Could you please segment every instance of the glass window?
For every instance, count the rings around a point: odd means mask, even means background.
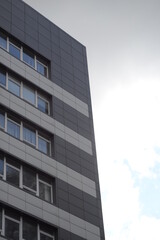
[[[44,76],[47,77],[47,67],[38,61],[37,62],[37,71]]]
[[[50,146],[49,142],[45,139],[39,136],[38,139],[38,149],[42,152],[46,154],[49,154],[50,150]]]
[[[28,240],[37,240],[37,225],[34,223],[28,220],[25,220],[24,218],[23,225],[23,239]]]
[[[9,240],[17,240],[21,239],[19,237],[19,223],[14,221],[15,220],[13,220],[6,218],[5,219],[5,237]]]
[[[0,71],[0,85],[4,86],[5,88],[6,84],[6,74],[4,72]]]
[[[0,34],[0,46],[4,48],[5,49],[7,49],[7,38],[5,34],[1,33]]]
[[[18,96],[20,96],[20,84],[17,82],[13,80],[9,79],[8,80],[8,90],[14,94]]]
[[[36,191],[36,174],[33,170],[26,167],[23,167],[23,184],[26,189],[31,190],[34,192]]]
[[[14,168],[14,167],[11,166],[7,164],[6,169],[6,181],[19,187],[19,170]]]
[[[34,54],[29,51],[25,49],[23,49],[23,61],[25,62],[34,68],[35,66]]]
[[[35,131],[33,131],[25,127],[23,127],[23,140],[24,140],[34,145],[36,145],[36,135]]]
[[[51,186],[48,185],[43,182],[40,181],[39,184],[39,197],[49,202],[51,202]]]
[[[0,175],[3,176],[4,170],[4,160],[2,156],[0,156]]]
[[[3,128],[4,130],[5,126],[5,117],[4,113],[0,112],[0,128]]]
[[[35,104],[35,91],[28,87],[24,85],[23,88],[23,98],[27,101],[33,104]]]
[[[18,123],[11,121],[13,120],[8,119],[7,122],[7,132],[11,135],[19,139],[20,139],[20,128],[19,124],[16,124]]]
[[[48,114],[49,113],[48,108],[49,110],[48,102],[39,96],[38,97],[38,109],[43,112]]]
[[[40,240],[54,240],[55,238],[54,237],[44,233],[40,233]]]
[[[11,55],[19,59],[20,59],[20,48],[19,48],[12,43],[10,41],[9,46],[9,51]]]

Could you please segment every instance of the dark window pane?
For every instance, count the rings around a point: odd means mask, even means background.
[[[0,208],[0,230],[2,229],[2,209]],[[0,232],[1,232],[1,231]]]
[[[38,96],[38,109],[43,112],[48,114],[48,102],[43,99],[42,98]]]
[[[4,161],[3,157],[0,156],[0,175],[3,175],[4,171]]]
[[[25,127],[23,127],[23,139],[28,142],[34,145],[36,145],[36,136],[35,132]]]
[[[14,122],[13,122],[8,119],[7,122],[7,132],[11,135],[19,139],[20,137],[20,126]]]
[[[0,113],[0,128],[4,128],[5,126],[5,116],[1,111]]]
[[[6,77],[5,72],[4,74],[1,70],[0,73],[0,85],[4,86],[5,88],[6,84]]]
[[[34,54],[33,54],[29,51],[25,49],[23,49],[23,61],[25,62],[34,68],[35,67]]]
[[[0,46],[4,48],[5,49],[7,49],[7,37],[2,33],[0,33]]]
[[[23,167],[23,185],[27,187],[28,188],[32,189],[32,190],[36,191],[36,173],[32,170],[26,167]]]
[[[37,225],[35,223],[28,221],[24,220],[23,223],[23,239],[28,240],[37,240]]]
[[[51,202],[51,186],[46,185],[45,183],[39,182],[39,195],[41,199],[42,197],[42,199],[47,201],[50,202]]]
[[[19,187],[19,171],[15,169],[10,166],[7,165],[6,168],[6,178],[7,182],[8,182],[15,185]]]
[[[14,81],[10,79],[8,79],[8,90],[14,94],[18,96],[20,96],[20,85]]]
[[[19,59],[20,59],[20,49],[11,43],[9,43],[9,51],[11,55]]]
[[[29,102],[33,104],[35,104],[35,91],[30,88],[26,86],[23,86],[23,98]]]
[[[37,71],[44,76],[48,77],[47,76],[47,67],[42,64],[41,63],[37,61]]]
[[[49,149],[50,151],[49,146],[49,142],[46,140],[40,137],[38,139],[38,149],[42,152],[46,154],[49,154]]]
[[[6,218],[5,221],[5,238],[6,236],[8,240],[19,240],[19,223],[17,223],[11,220]]]
[[[52,240],[56,238],[52,237],[48,236],[43,233],[40,233],[40,240]]]

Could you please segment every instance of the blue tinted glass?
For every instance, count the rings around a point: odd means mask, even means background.
[[[35,104],[35,94],[34,90],[31,89],[25,86],[23,88],[23,98],[29,102],[33,104]]]
[[[47,68],[39,62],[37,60],[37,71],[41,74],[45,76],[47,76]]]
[[[4,159],[3,161],[2,157],[0,157],[0,174],[3,175],[4,167]]]
[[[44,100],[42,98],[38,97],[38,109],[43,112],[48,114],[48,103]]]
[[[5,118],[4,114],[0,112],[0,127],[3,128],[5,127]]]
[[[19,84],[15,82],[10,79],[8,79],[8,90],[14,94],[18,96],[20,96],[20,88]]]
[[[30,65],[30,66],[35,67],[34,54],[32,57],[30,54],[23,52],[23,61]]]
[[[5,49],[7,49],[7,38],[4,34],[0,33],[0,46],[4,48]]]
[[[36,145],[36,136],[35,132],[25,127],[23,129],[23,139],[28,142],[34,145]]]
[[[10,43],[9,46],[9,50],[10,54],[19,59],[20,59],[20,49],[15,46],[14,45]]]
[[[7,132],[11,135],[19,139],[20,137],[20,126],[17,124],[9,120],[7,122]]]
[[[38,149],[42,152],[46,154],[49,154],[49,143],[44,139],[39,137],[38,140]]]
[[[6,86],[6,75],[4,73],[0,72],[0,85],[5,86]]]

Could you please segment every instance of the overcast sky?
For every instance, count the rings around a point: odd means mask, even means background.
[[[93,110],[98,160],[102,199],[105,233],[108,240],[160,240],[160,0],[154,0],[47,0],[24,0],[30,5],[87,47],[87,51]]]

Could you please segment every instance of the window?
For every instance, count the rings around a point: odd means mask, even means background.
[[[24,219],[23,222],[23,239],[28,240],[37,240],[37,224],[29,219]]]
[[[47,67],[43,64],[41,62],[37,61],[37,71],[44,76],[47,77]]]
[[[19,167],[20,168],[18,164],[14,161],[10,160],[7,159],[6,168],[6,181],[18,187],[19,187],[19,179],[20,171]]]
[[[13,42],[9,42],[9,53],[13,56],[19,59],[20,59],[20,48],[12,43]]]
[[[43,98],[39,96],[38,97],[38,109],[43,112],[47,114],[49,114],[49,105],[48,101]]]
[[[19,230],[20,226],[20,222],[18,220],[6,215],[5,218],[5,237],[10,240],[19,240],[20,238],[20,230],[19,232],[20,228]]]
[[[0,234],[1,234],[6,238],[4,239],[13,240],[55,240],[55,228],[52,227],[45,223],[40,223],[37,220],[25,215],[20,215],[20,213],[15,210],[12,209],[7,207],[4,208],[0,207]]]
[[[48,184],[44,182],[40,181],[39,182],[39,197],[49,202],[51,202],[51,185]]]
[[[34,54],[29,51],[30,50],[24,49],[23,50],[23,61],[25,62],[29,65],[34,68],[35,67],[35,63]]]
[[[4,130],[5,126],[5,114],[4,113],[0,111],[0,128],[3,128]]]
[[[18,96],[20,96],[20,83],[19,83],[16,81],[9,78],[8,81],[8,90],[12,93]]]
[[[36,189],[37,191],[36,186],[36,174],[33,170],[28,168],[29,167],[23,167],[23,187],[27,190],[35,194],[36,194]]]
[[[38,149],[42,152],[46,154],[50,154],[50,145],[49,141],[44,138],[40,136],[38,136]]]
[[[6,35],[1,32],[0,33],[0,45],[2,48],[7,49],[7,39]]]
[[[34,106],[35,104],[35,91],[27,86],[24,85],[23,88],[23,98],[27,101],[33,104]]]
[[[36,144],[36,135],[35,131],[31,130],[28,128],[24,126],[23,129],[23,140],[24,140],[29,143],[35,146]]]
[[[4,87],[6,87],[6,76],[4,72],[2,71],[0,71],[0,85]]]
[[[20,139],[20,125],[12,120],[11,119],[7,119],[7,132],[14,137]]]

